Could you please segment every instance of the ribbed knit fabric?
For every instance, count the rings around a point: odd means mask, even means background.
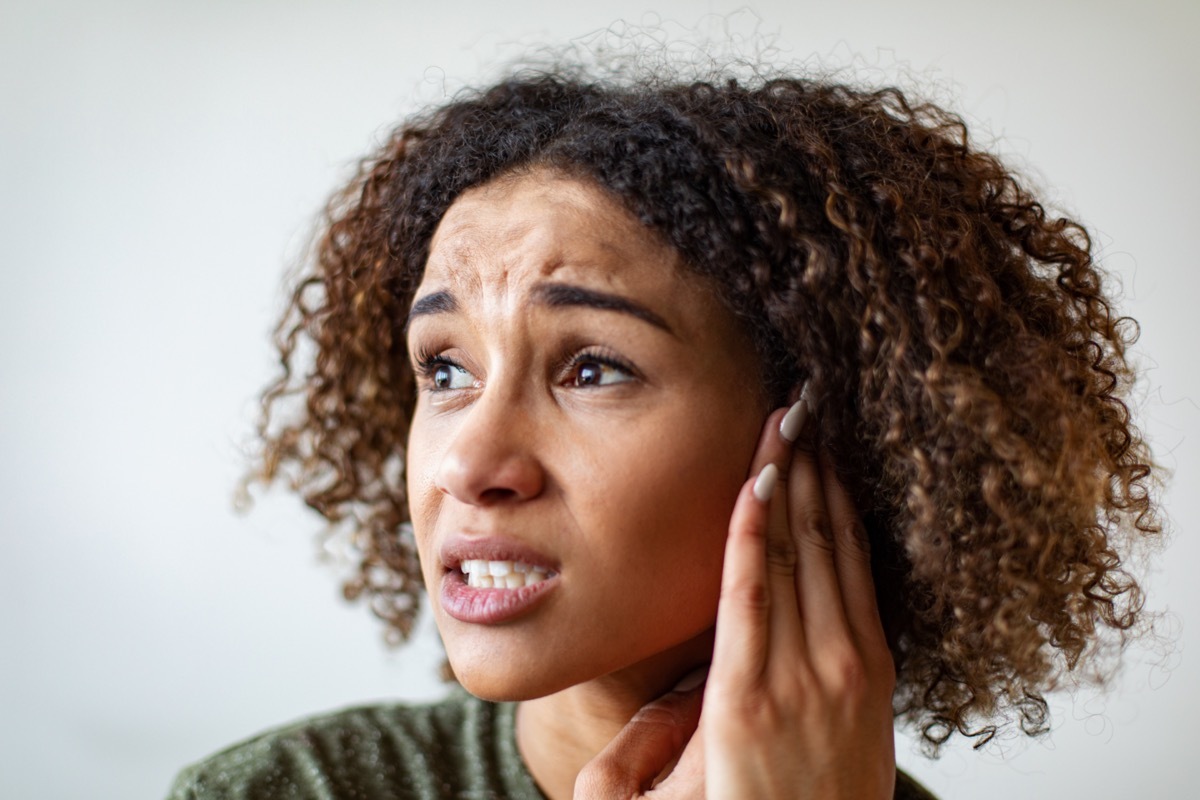
[[[263,734],[222,751],[180,772],[167,800],[545,800],[521,758],[515,741],[515,704],[492,704],[458,690],[444,701],[426,705],[386,705],[355,708],[307,719]],[[895,800],[932,800],[932,796],[904,773],[898,772]]]

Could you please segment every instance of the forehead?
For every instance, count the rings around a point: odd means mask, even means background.
[[[501,289],[507,292],[549,277],[583,282],[598,287],[657,292],[690,289],[692,293],[710,294],[683,266],[679,254],[643,225],[600,187],[542,169],[526,174],[501,179],[464,192],[447,211],[433,236],[422,284],[464,293]]]

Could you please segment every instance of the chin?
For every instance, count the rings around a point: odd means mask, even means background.
[[[554,665],[543,662],[538,669],[527,663],[509,664],[503,667],[497,663],[498,659],[459,659],[449,656],[450,665],[459,684],[472,695],[491,702],[510,702],[531,700],[557,693],[589,678],[585,677],[578,680],[562,674],[554,674]]]
[[[555,694],[571,687],[607,676],[622,676],[618,681],[641,687],[664,690],[689,671],[712,660],[713,630],[711,625],[677,642],[668,642],[660,648],[648,647],[643,655],[638,656],[637,642],[590,650],[577,641],[534,647],[525,642],[518,646],[468,639],[444,640],[448,659],[456,678],[466,691],[482,699],[494,702],[528,701]]]

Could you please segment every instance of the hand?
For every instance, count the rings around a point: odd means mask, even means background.
[[[701,723],[708,798],[892,798],[895,777],[894,740],[891,699],[896,677],[875,600],[866,535],[859,518],[828,457],[814,454],[811,438],[803,435],[793,448],[771,429],[779,420],[773,415],[755,460],[759,495],[769,488],[772,465],[780,473],[768,505],[758,500],[749,481],[736,502],[727,544],[713,660]]]
[[[713,659],[700,713],[699,688],[682,687],[644,707],[609,746],[584,768],[576,785],[576,797],[639,797],[728,799],[755,798],[891,799],[895,780],[894,741],[891,699],[896,677],[875,601],[867,540],[860,520],[827,455],[818,455],[803,430],[795,447],[780,435],[783,410],[769,416],[751,471],[734,507],[726,549]],[[653,782],[678,756],[678,763],[661,783]],[[792,422],[806,410],[794,406]]]

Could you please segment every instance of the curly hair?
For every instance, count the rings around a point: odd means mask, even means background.
[[[263,448],[250,479],[268,483],[282,474],[331,525],[351,528],[362,562],[344,588],[347,598],[367,597],[397,642],[408,637],[423,595],[415,545],[401,530],[408,515],[401,471],[416,389],[405,353],[403,324],[442,214],[466,188],[537,167],[596,183],[683,255],[689,269],[716,282],[722,298],[753,339],[775,406],[805,379],[820,412],[819,437],[854,495],[870,536],[879,606],[898,669],[895,714],[918,727],[931,753],[956,731],[985,742],[1012,718],[1030,736],[1048,730],[1049,714],[1043,694],[1106,650],[1101,643],[1125,644],[1144,616],[1142,592],[1127,567],[1132,545],[1163,530],[1155,495],[1157,468],[1124,400],[1136,378],[1126,356],[1137,324],[1115,314],[1083,226],[1051,215],[998,158],[971,145],[961,118],[892,88],[874,89],[792,77],[686,82],[610,80],[563,73],[519,72],[488,88],[469,92],[402,123],[330,202],[315,249],[276,333],[284,373],[264,393],[259,431]]]

